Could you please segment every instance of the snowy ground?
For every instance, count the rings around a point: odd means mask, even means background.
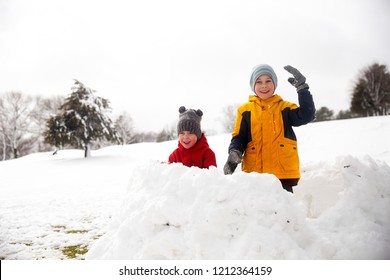
[[[222,168],[227,156],[230,134],[208,137],[209,143],[217,157],[218,167],[207,170],[162,164],[177,145],[176,141],[109,147],[92,152],[92,158],[83,159],[83,151],[75,150],[62,151],[56,155],[49,153],[34,154],[15,160],[0,162],[0,259],[64,259],[68,258],[89,259],[390,259],[390,116],[315,123],[295,129],[299,142],[302,178],[293,195],[281,189],[273,175],[237,172],[231,176],[223,175]]]

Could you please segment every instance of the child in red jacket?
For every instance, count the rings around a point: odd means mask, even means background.
[[[216,159],[215,154],[209,147],[206,137],[201,131],[200,123],[202,118],[203,113],[201,110],[187,109],[182,105],[179,109],[179,120],[177,126],[177,131],[179,139],[178,142],[178,146],[169,157],[168,162],[171,163],[177,163],[179,162],[188,167],[195,166],[201,168],[208,168],[211,166],[216,166]]]

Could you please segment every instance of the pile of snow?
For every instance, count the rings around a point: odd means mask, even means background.
[[[237,170],[233,175],[225,176],[222,170],[231,136],[227,134],[208,137],[210,146],[216,154],[218,167],[207,170],[185,167],[179,164],[162,164],[177,146],[177,141],[109,147],[92,152],[92,158],[83,159],[83,151],[77,150],[60,151],[57,155],[46,153],[33,154],[16,160],[0,162],[0,259],[64,259],[67,247],[89,250],[87,254],[80,253],[76,258],[97,259],[390,259],[390,144],[390,116],[381,117],[314,123],[296,129],[299,145],[302,177],[293,194],[284,191],[273,175],[252,173],[248,174]]]
[[[274,176],[253,173],[249,174],[240,173],[233,176],[224,176],[222,172],[214,168],[203,170],[196,168],[187,168],[178,164],[167,166],[155,164],[136,169],[129,185],[128,193],[117,219],[116,223],[112,225],[112,230],[100,240],[89,254],[89,258],[122,259],[246,259],[269,258],[294,258],[305,257],[304,249],[307,243],[306,237],[302,238],[307,230],[304,220],[304,214],[294,201],[292,196],[283,190]]]
[[[328,252],[321,257],[325,259],[390,259],[390,166],[382,161],[375,161],[369,156],[359,159],[349,156],[337,158],[336,162],[319,163],[311,166],[306,171],[300,185],[297,189],[296,194],[297,201],[301,201],[307,210],[307,220],[315,229],[319,237],[329,243]]]
[[[238,172],[230,176],[225,176],[222,171],[215,168],[204,170],[197,168],[188,168],[178,164],[171,165],[151,164],[138,168],[133,172],[126,197],[107,234],[94,245],[86,257],[93,259],[345,259],[390,258],[390,211],[382,211],[390,207],[390,168],[386,165],[379,166],[370,160],[366,164],[349,157],[341,160],[330,168],[338,167],[337,173],[328,182],[336,187],[329,192],[320,188],[309,188],[310,183],[318,184],[318,171],[311,172],[303,185],[308,185],[308,192],[303,189],[295,196],[283,190],[274,175]],[[330,174],[332,169],[322,166],[323,173]],[[308,217],[321,216],[316,219],[306,219]]]

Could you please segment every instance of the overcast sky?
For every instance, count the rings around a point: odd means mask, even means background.
[[[288,74],[282,67],[289,64],[297,68],[306,76],[317,107],[326,106],[336,112],[348,109],[353,83],[361,69],[375,62],[390,65],[390,0],[330,0],[326,1],[302,0],[256,0],[191,0],[137,0],[63,0],[0,0],[0,94],[12,91],[20,91],[25,94],[48,96],[69,94],[74,83],[73,79],[77,79],[96,91],[96,95],[109,99],[114,113],[129,112],[138,131],[159,131],[176,123],[180,105],[204,111],[202,129],[219,131],[222,109],[228,105],[246,102],[250,93],[249,80],[252,68],[257,64],[268,63],[274,68],[279,79],[279,85],[276,92],[288,101],[297,102],[296,90],[287,82]]]

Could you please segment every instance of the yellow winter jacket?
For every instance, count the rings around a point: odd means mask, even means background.
[[[294,131],[291,126],[299,126],[307,123],[314,119],[315,108],[311,93],[307,90],[301,90],[298,95],[300,104],[300,107],[293,103],[285,101],[277,94],[266,100],[263,100],[256,96],[250,96],[249,101],[238,108],[237,113],[235,128],[232,134],[232,140],[228,150],[236,149],[243,153],[242,170],[246,172],[251,172],[268,173],[273,174],[280,179],[300,179],[300,171],[297,141]]]

